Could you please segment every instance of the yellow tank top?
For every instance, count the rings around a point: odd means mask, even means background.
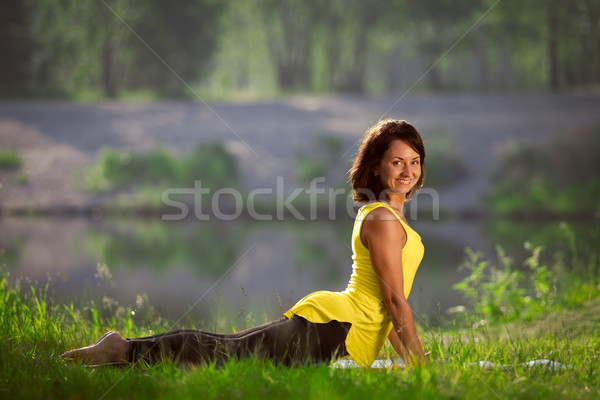
[[[342,292],[318,291],[303,298],[284,314],[288,318],[298,315],[314,323],[325,323],[335,320],[352,324],[347,336],[345,344],[350,357],[359,364],[365,366],[371,366],[392,328],[392,324],[380,292],[379,282],[372,265],[369,252],[361,240],[361,233],[362,225],[367,215],[376,208],[381,207],[389,208],[398,219],[407,234],[407,240],[402,252],[402,268],[404,280],[404,292],[405,298],[409,295],[417,269],[422,259],[424,251],[420,236],[405,223],[388,204],[380,202],[374,202],[364,206],[359,210],[355,221],[352,235],[353,265],[353,271],[346,290]]]

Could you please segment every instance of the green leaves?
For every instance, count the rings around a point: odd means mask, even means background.
[[[176,186],[188,188],[194,187],[194,182],[199,179],[205,188],[237,187],[239,183],[239,172],[236,158],[225,150],[222,144],[214,142],[199,145],[194,152],[187,156],[178,156],[165,148],[159,148],[145,153],[105,149],[101,154],[99,163],[89,170],[85,178],[88,188],[93,191],[102,192],[108,192],[123,188],[129,185],[138,186],[149,185],[163,188]]]
[[[600,180],[597,173],[600,167],[600,125],[593,129],[582,129],[563,132],[544,145],[538,146],[519,144],[507,149],[498,164],[492,178],[497,185],[489,197],[489,202],[493,211],[502,214],[512,214],[526,212],[530,214],[565,214],[580,215],[596,213],[600,206]]]
[[[506,255],[499,245],[496,249],[500,266],[491,265],[488,261],[483,260],[483,254],[467,248],[465,261],[458,269],[468,269],[469,275],[452,287],[462,293],[465,298],[473,304],[475,314],[493,321],[499,320],[506,321],[522,318],[529,318],[550,311],[549,307],[555,303],[555,298],[550,290],[554,287],[555,274],[545,265],[539,263],[539,257],[542,250],[542,246],[534,247],[529,243],[525,243],[525,248],[532,253],[524,262],[524,269],[515,269],[511,258]]]

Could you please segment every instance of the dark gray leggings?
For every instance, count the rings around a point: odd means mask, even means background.
[[[182,329],[141,338],[127,339],[130,343],[128,360],[132,362],[139,360],[154,363],[164,358],[185,363],[197,364],[215,362],[220,364],[232,358],[236,359],[254,356],[271,360],[288,365],[303,363],[311,361],[329,361],[335,357],[342,357],[348,355],[344,343],[351,324],[337,321],[326,323],[312,323],[298,315],[290,319],[283,317],[278,320],[233,334],[218,334],[196,330]]]

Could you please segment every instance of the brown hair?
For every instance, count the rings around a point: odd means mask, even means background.
[[[374,175],[374,170],[380,163],[392,140],[402,140],[420,155],[421,176],[415,185],[406,195],[407,200],[413,197],[423,185],[426,173],[425,164],[425,151],[423,141],[419,133],[415,127],[403,120],[386,119],[379,122],[367,130],[363,138],[356,158],[349,172],[349,178],[353,191],[353,199],[358,202],[366,202],[379,199],[385,189],[379,178]]]

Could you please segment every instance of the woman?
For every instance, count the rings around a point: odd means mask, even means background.
[[[404,204],[422,187],[425,176],[425,154],[423,142],[417,130],[405,121],[385,120],[379,122],[367,131],[350,172],[354,200],[365,204],[358,212],[352,235],[353,271],[347,289],[343,292],[315,292],[302,299],[279,320],[234,334],[223,335],[193,330],[177,330],[143,338],[125,339],[115,332],[108,332],[92,345],[64,353],[63,357],[95,364],[135,361],[141,359],[153,363],[164,357],[190,363],[223,362],[230,358],[240,358],[254,355],[287,364],[315,361],[328,361],[335,357],[349,356],[360,365],[370,366],[387,337],[401,358],[408,364],[424,361],[425,357],[416,329],[411,309],[407,300],[417,268],[423,256],[423,247],[419,235],[409,227],[403,214]]]

